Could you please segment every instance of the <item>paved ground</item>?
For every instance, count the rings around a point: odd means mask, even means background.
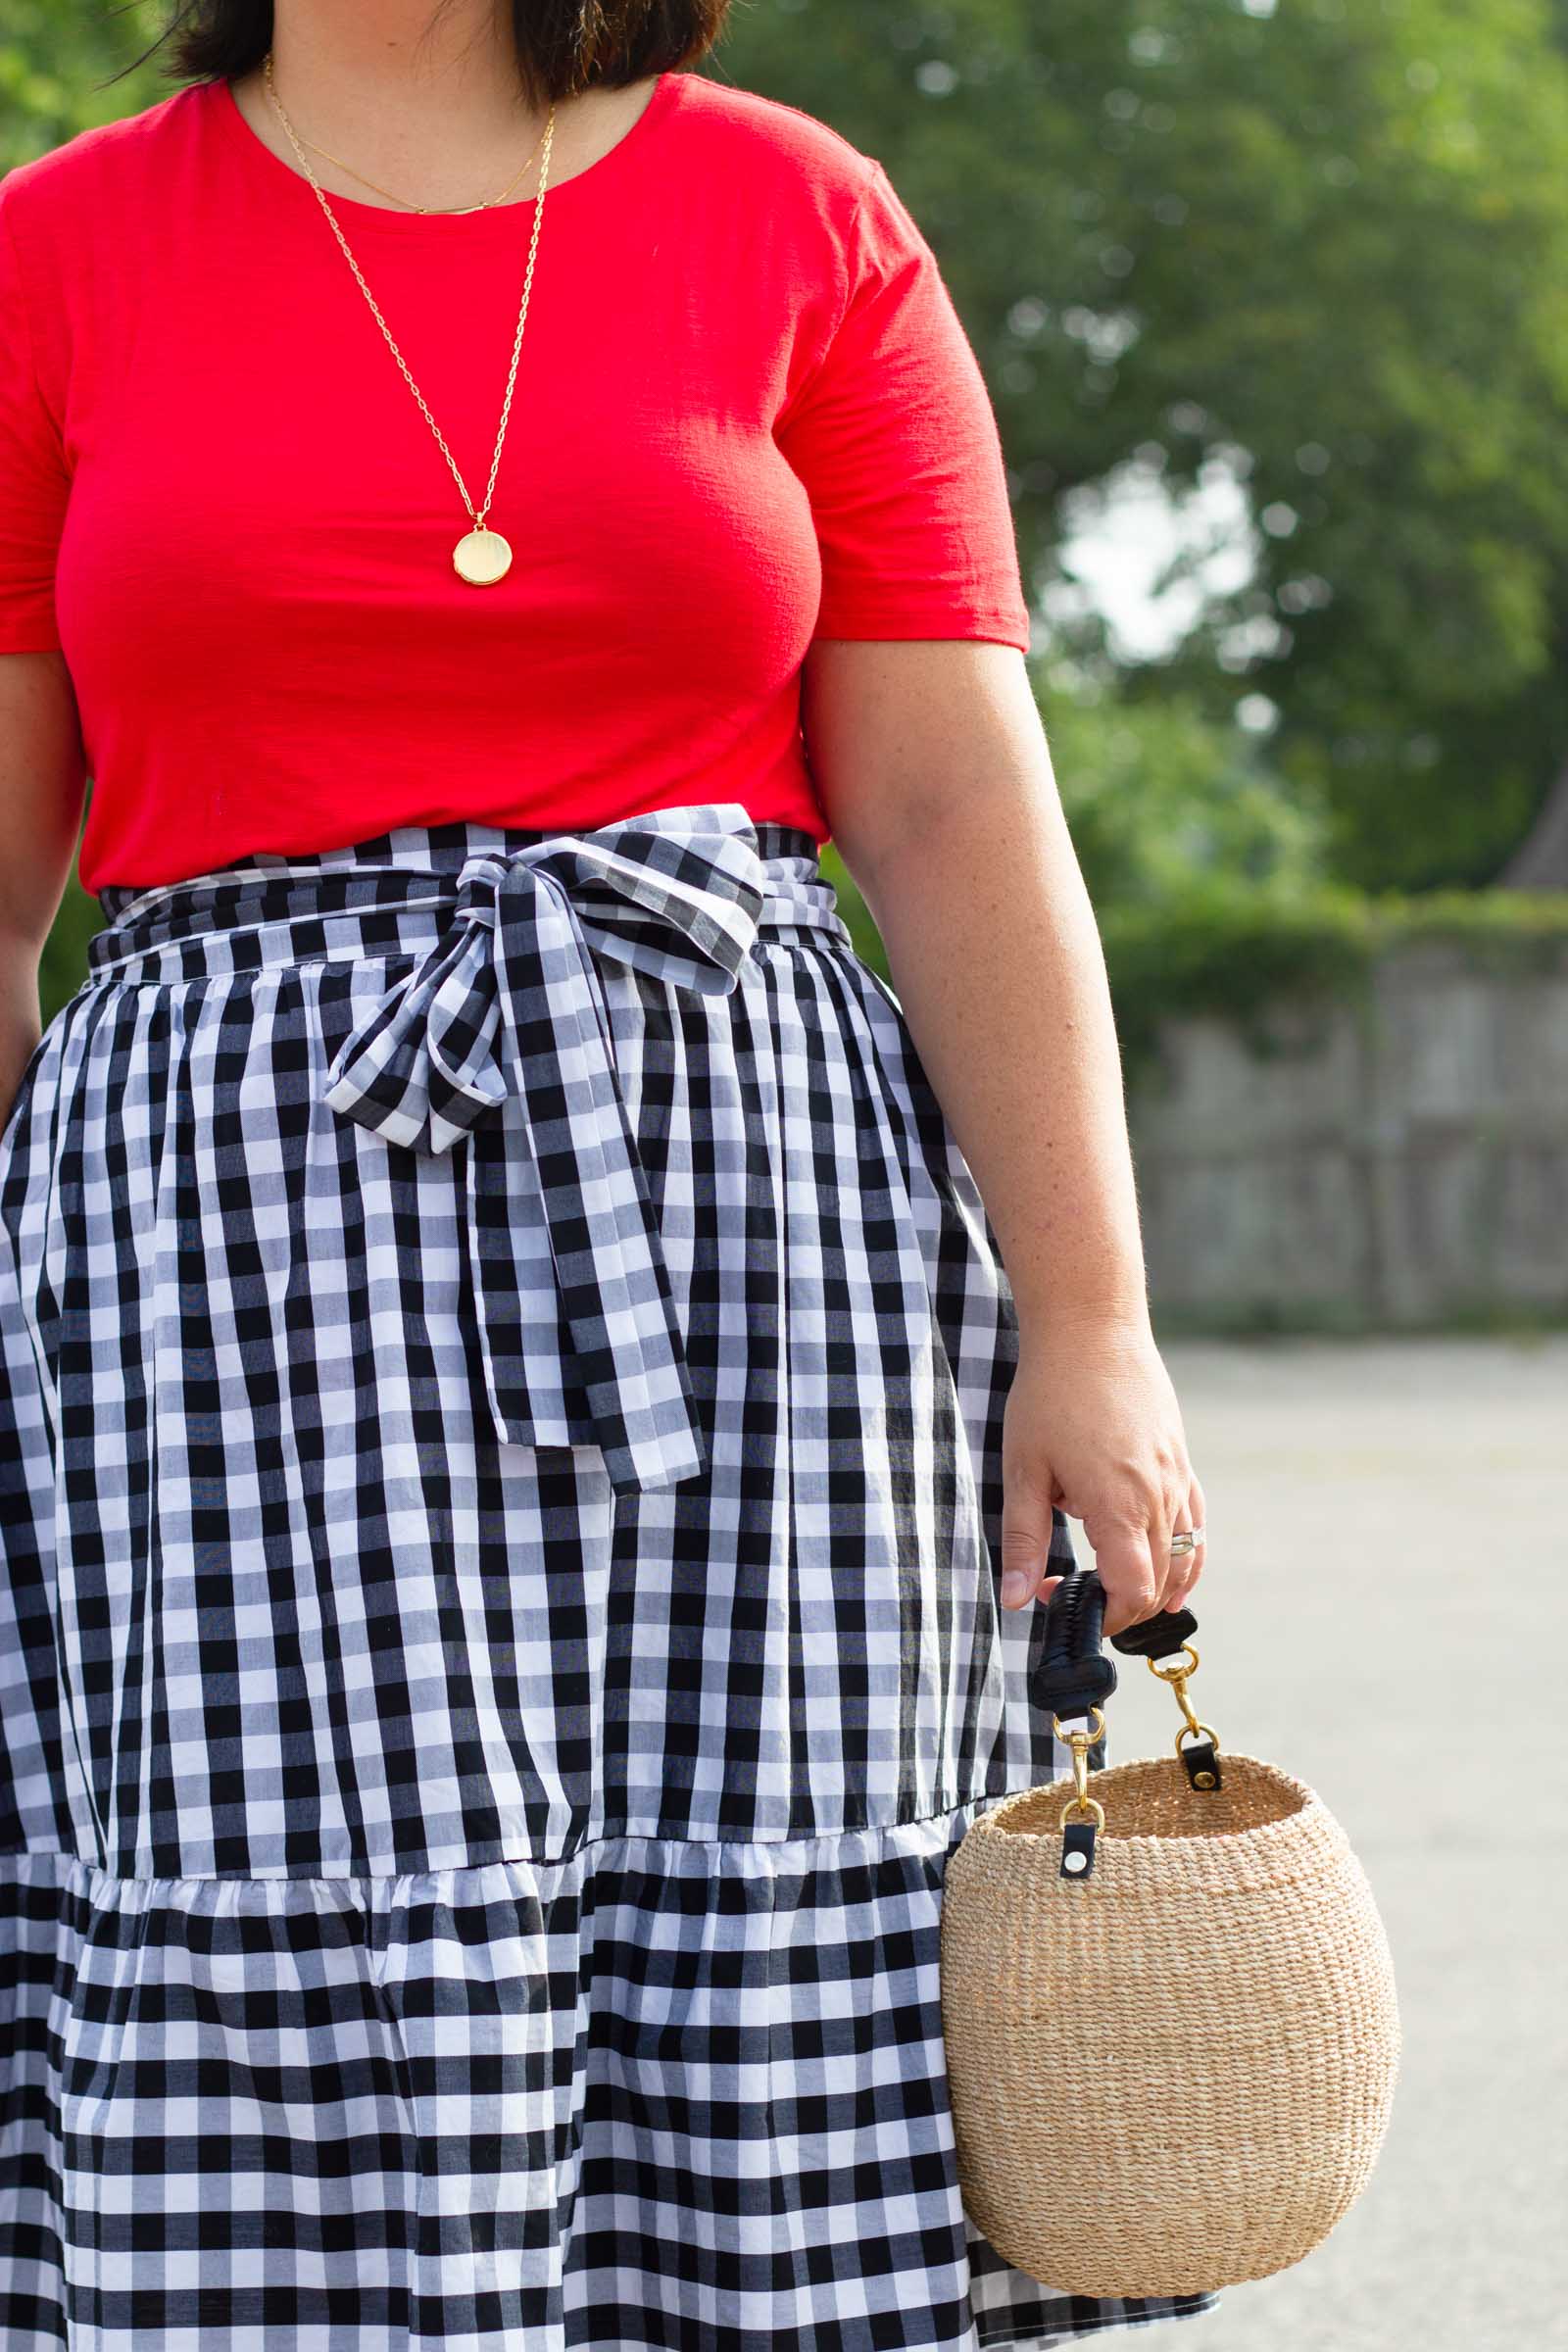
[[[1229,2289],[1215,2314],[1137,2337],[1201,2352],[1568,2352],[1568,1647],[1563,1639],[1568,1558],[1568,1337],[1533,1341],[1176,1344],[1165,1348],[1208,1507],[1209,1560],[1194,1599],[1202,1661],[1193,1693],[1226,1744],[1281,1763],[1314,1786],[1348,1827],[1389,1927],[1399,1988],[1405,2045],[1393,2121],[1373,2181],[1331,2238],[1308,2261],[1274,2278]],[[1108,1725],[1113,1758],[1163,1750],[1179,1720],[1172,1697],[1125,1659]]]

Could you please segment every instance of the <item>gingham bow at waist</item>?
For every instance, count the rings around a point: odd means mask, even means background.
[[[735,828],[669,831],[660,815],[471,858],[458,874],[456,902],[437,941],[345,1042],[328,1070],[324,1102],[394,1144],[438,1153],[468,1138],[467,1241],[488,1395],[501,1438],[526,1446],[598,1446],[616,1493],[666,1486],[707,1465],[661,1235],[617,1071],[596,956],[646,970],[706,994],[731,991],[755,941],[767,892],[766,873],[742,809]],[[496,1114],[511,1096],[523,1106],[517,1134],[509,1141]]]

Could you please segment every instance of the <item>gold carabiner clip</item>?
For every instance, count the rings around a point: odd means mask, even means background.
[[[1200,1737],[1206,1734],[1212,1742],[1216,1758],[1220,1752],[1219,1737],[1213,1728],[1200,1719],[1188,1695],[1187,1685],[1200,1662],[1199,1653],[1191,1643],[1183,1642],[1182,1648],[1192,1663],[1163,1672],[1159,1663],[1152,1656],[1146,1661],[1155,1678],[1173,1689],[1185,1720],[1176,1736],[1175,1746],[1178,1757],[1182,1754],[1183,1742],[1190,1733]],[[1196,1784],[1200,1787],[1212,1785],[1212,1781],[1200,1774]]]
[[[1053,1727],[1055,1738],[1071,1745],[1075,1795],[1063,1806],[1058,1826],[1064,1826],[1070,1815],[1088,1813],[1094,1817],[1100,1830],[1103,1830],[1105,1818],[1102,1806],[1088,1794],[1088,1748],[1104,1734],[1104,1717],[1101,1708],[1097,1704],[1089,1709],[1090,1719],[1099,1718],[1098,1729],[1064,1730],[1058,1715],[1053,1714]]]

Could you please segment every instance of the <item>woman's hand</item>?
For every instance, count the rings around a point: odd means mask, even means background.
[[[1107,1637],[1182,1603],[1201,1573],[1204,1544],[1173,1561],[1168,1552],[1173,1532],[1204,1527],[1203,1493],[1191,1467],[1176,1396],[1147,1321],[1056,1314],[1033,1333],[1024,1332],[1004,1420],[1003,1604],[1020,1608],[1038,1594],[1047,1600],[1062,1579],[1048,1572],[1054,1504],[1084,1525],[1107,1597],[1103,1629]]]

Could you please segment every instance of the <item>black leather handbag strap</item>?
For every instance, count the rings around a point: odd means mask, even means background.
[[[1062,1578],[1045,1608],[1042,1649],[1033,1673],[1034,1688],[1042,1704],[1050,1704],[1060,1718],[1086,1714],[1115,1691],[1118,1675],[1113,1661],[1102,1647],[1106,1593],[1097,1571],[1079,1566]],[[1195,1615],[1186,1608],[1163,1611],[1109,1638],[1112,1648],[1128,1655],[1157,1660],[1178,1652],[1198,1628]]]
[[[1042,1647],[1032,1672],[1033,1688],[1041,1706],[1050,1705],[1061,1718],[1085,1714],[1107,1698],[1117,1686],[1117,1669],[1101,1645],[1106,1595],[1098,1574],[1080,1568],[1063,1577],[1043,1611]]]
[[[1059,1582],[1045,1608],[1040,1647],[1033,1673],[1033,1688],[1041,1704],[1053,1708],[1057,1732],[1073,1748],[1076,1792],[1061,1813],[1060,1876],[1082,1881],[1094,1874],[1098,1830],[1103,1826],[1103,1809],[1089,1794],[1085,1767],[1094,1737],[1087,1731],[1065,1732],[1061,1720],[1091,1716],[1117,1687],[1117,1668],[1102,1647],[1106,1592],[1097,1571],[1077,1566]],[[1198,1723],[1186,1695],[1187,1668],[1164,1674],[1158,1662],[1179,1654],[1197,1629],[1196,1615],[1183,1606],[1130,1626],[1110,1639],[1113,1649],[1148,1660],[1160,1679],[1172,1683],[1190,1726],[1206,1733],[1210,1727]],[[1185,1733],[1178,1735],[1178,1752],[1194,1790],[1212,1791],[1223,1785],[1217,1746],[1212,1737],[1186,1747]]]

